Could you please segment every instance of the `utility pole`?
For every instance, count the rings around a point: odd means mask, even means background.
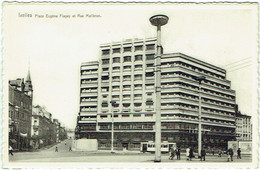
[[[114,108],[116,104],[116,101],[112,101],[114,100],[110,101],[110,102],[112,106],[111,122],[112,125],[111,130],[111,153],[114,153],[114,144],[113,146],[114,140]]]
[[[206,80],[206,77],[204,76],[199,76],[201,77],[197,77],[193,78],[197,81],[198,81],[199,85],[199,107],[198,122],[199,120],[198,125],[198,157],[201,157],[202,141],[202,131],[201,116],[201,109],[202,111],[201,106],[201,82]]]
[[[150,18],[150,21],[152,25],[157,27],[157,50],[155,58],[155,85],[156,99],[155,108],[156,106],[155,112],[156,110],[155,132],[155,158],[154,162],[161,162],[161,57],[162,53],[161,36],[161,26],[167,24],[169,19],[168,16],[164,15],[155,15]]]

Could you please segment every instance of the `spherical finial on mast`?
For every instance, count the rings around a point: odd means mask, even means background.
[[[157,26],[162,26],[168,23],[169,18],[167,17],[169,16],[163,15],[155,15],[153,16],[149,19],[152,25]]]

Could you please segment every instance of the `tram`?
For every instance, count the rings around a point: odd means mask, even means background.
[[[143,152],[155,152],[155,143],[153,141],[150,141],[146,142],[141,142],[141,146],[140,151]],[[171,147],[177,148],[176,147],[176,143],[170,143],[167,141],[163,141],[161,144],[161,152],[165,152],[165,153],[169,152]]]

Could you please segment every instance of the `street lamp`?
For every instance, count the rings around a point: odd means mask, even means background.
[[[155,158],[154,162],[161,162],[161,57],[162,53],[161,38],[161,26],[167,24],[169,19],[168,16],[164,15],[154,15],[149,19],[152,25],[157,27],[157,50],[155,58],[156,59],[155,64],[155,82],[156,102],[156,107],[155,112],[156,112],[155,131]]]
[[[114,109],[112,111],[111,117],[112,116],[111,120],[112,118],[111,125],[112,123],[111,132],[111,153],[114,153],[114,148],[113,144],[114,140]],[[114,100],[110,101],[110,102],[112,106],[114,108],[115,107],[116,103],[116,101],[112,101]]]
[[[201,82],[206,80],[206,77],[204,76],[199,76],[201,77],[197,77],[193,78],[198,82],[199,82],[199,107],[198,122],[199,120],[198,129],[198,156],[201,157],[202,138],[202,134],[201,130],[202,132],[201,117]]]

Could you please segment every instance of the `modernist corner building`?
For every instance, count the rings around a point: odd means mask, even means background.
[[[99,61],[82,63],[80,71],[81,76],[80,81],[80,110],[77,121],[77,125],[75,134],[77,138],[98,139],[99,149],[109,149],[111,145],[111,137],[112,121],[114,125],[114,149],[121,149],[125,147],[130,150],[140,150],[141,142],[155,141],[155,79],[154,70],[157,40],[156,37],[142,40],[137,39],[108,44],[104,44],[100,46],[100,55]],[[206,148],[215,149],[226,149],[228,141],[236,140],[235,125],[235,91],[230,88],[231,82],[226,79],[226,70],[181,53],[162,54],[161,65],[161,136],[162,141],[175,142],[180,148],[192,147],[197,150],[198,127],[199,121],[198,117],[199,113],[199,83],[195,78],[199,76],[205,76],[206,80],[201,82],[202,130],[202,146]],[[111,101],[116,103],[112,106]]]

